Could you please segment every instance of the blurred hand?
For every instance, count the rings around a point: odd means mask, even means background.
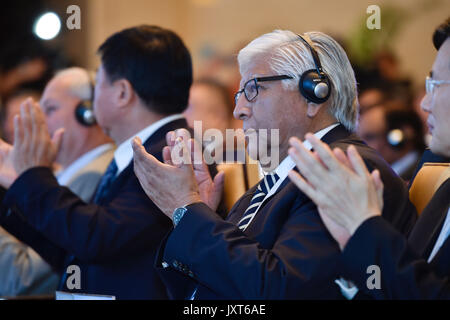
[[[18,176],[16,171],[13,165],[13,146],[0,139],[0,185],[5,188],[8,189],[17,178]]]
[[[21,113],[14,118],[14,144],[13,146],[0,139],[0,185],[7,189],[24,172],[32,167],[41,166],[52,167],[57,154],[63,133],[63,129],[57,130],[52,140],[49,136],[44,116],[38,105],[30,97],[21,104]]]
[[[381,215],[383,204],[383,184],[378,170],[369,173],[362,159],[354,146],[349,146],[346,156],[342,150],[337,148],[332,151],[327,144],[322,142],[312,134],[306,134],[306,138],[311,144],[314,150],[314,154],[305,148],[300,140],[294,137],[290,139],[291,148],[289,150],[289,154],[295,162],[302,176],[293,170],[289,174],[290,179],[307,195],[316,203],[320,215],[324,223],[339,244],[342,250],[351,236],[364,221],[374,216]]]
[[[30,168],[42,166],[52,168],[56,158],[62,139],[64,129],[58,129],[51,138],[49,134],[44,115],[39,105],[30,98],[28,98],[21,104],[21,113],[14,118],[15,133],[14,138],[14,143],[12,157],[14,168],[18,176]]]

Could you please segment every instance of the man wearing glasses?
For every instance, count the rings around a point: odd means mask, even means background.
[[[408,239],[391,228],[380,216],[383,204],[378,195],[384,182],[376,173],[371,175],[360,164],[358,153],[351,149],[347,151],[347,156],[337,150],[332,151],[311,136],[308,137],[327,169],[306,150],[296,138],[291,139],[293,147],[290,152],[297,163],[301,172],[310,183],[306,183],[298,174],[291,172],[290,177],[297,185],[315,201],[325,224],[340,245],[343,250],[339,273],[355,282],[359,289],[376,299],[450,299],[450,179],[444,170],[441,176],[442,182],[418,220]],[[438,51],[432,70],[431,76],[426,78],[426,94],[420,106],[428,113],[428,123],[432,136],[430,148],[433,153],[449,158],[450,156],[450,18],[435,30],[433,38],[434,45]],[[365,284],[368,276],[366,272],[368,266],[378,266],[380,273],[380,281],[378,290],[368,290]],[[351,200],[344,205],[338,200],[344,196]],[[327,186],[313,182],[324,179],[328,181]],[[334,191],[332,197],[328,190]],[[350,162],[353,168],[347,167]]]
[[[334,284],[340,249],[322,223],[314,203],[286,177],[295,165],[288,155],[289,137],[301,136],[310,131],[327,143],[337,146],[357,145],[363,154],[369,167],[379,169],[388,183],[385,200],[388,208],[384,217],[402,233],[407,233],[415,221],[415,210],[409,202],[407,191],[403,183],[380,157],[353,134],[357,120],[357,90],[353,71],[345,53],[335,40],[321,32],[310,32],[302,36],[288,31],[277,30],[254,40],[240,51],[238,58],[242,78],[241,88],[236,95],[235,117],[242,120],[246,135],[257,134],[258,140],[249,139],[248,148],[250,156],[259,160],[264,156],[264,145],[273,152],[269,162],[262,164],[266,176],[238,201],[224,221],[215,212],[214,195],[219,194],[216,185],[220,178],[205,178],[204,166],[185,164],[173,165],[170,148],[189,145],[181,132],[173,133],[165,153],[165,165],[146,153],[137,138],[133,142],[135,172],[146,193],[153,201],[174,223],[174,229],[160,246],[157,264],[173,298],[186,299],[334,299],[342,298],[338,285]],[[269,139],[270,134],[261,134],[263,130],[278,132],[278,139]],[[278,165],[276,159],[283,160]]]

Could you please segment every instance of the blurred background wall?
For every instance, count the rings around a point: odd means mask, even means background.
[[[17,0],[13,2],[2,2],[2,51],[12,38],[18,40],[16,25],[29,28],[39,13],[48,10],[57,12],[63,22],[61,32],[54,40],[46,41],[43,45],[63,54],[65,59],[70,63],[94,69],[98,66],[98,59],[95,54],[97,48],[107,36],[121,29],[143,23],[160,25],[173,30],[182,36],[193,55],[195,72],[198,77],[206,70],[213,70],[218,67],[218,57],[222,64],[233,59],[234,54],[251,39],[261,34],[277,28],[292,30],[299,33],[311,30],[320,30],[331,34],[345,43],[347,48],[355,51],[355,61],[363,55],[362,65],[366,64],[367,52],[374,53],[376,46],[367,39],[384,39],[382,46],[393,52],[400,62],[400,69],[403,74],[410,77],[418,85],[422,85],[424,77],[428,72],[435,55],[431,42],[431,36],[434,28],[450,14],[450,0],[397,0],[393,1],[371,0],[321,0],[129,0]],[[365,23],[368,16],[365,9],[372,4],[381,6],[381,30],[367,30]],[[81,8],[81,30],[67,30],[65,23],[68,16],[66,8],[74,3]],[[222,70],[222,77],[233,77]]]

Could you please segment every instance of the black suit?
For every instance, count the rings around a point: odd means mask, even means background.
[[[450,201],[450,179],[447,179],[437,191],[419,218],[408,241],[400,234],[379,217],[369,219],[360,226],[349,241],[343,253],[341,267],[342,275],[354,281],[363,292],[377,299],[450,299],[450,237],[448,237],[429,264],[427,261],[441,231],[449,209]],[[366,283],[368,275],[366,271],[369,265],[379,265],[381,273],[381,290],[367,290]]]
[[[32,168],[21,175],[8,190],[4,200],[4,206],[15,209],[11,215],[4,215],[2,224],[20,238],[29,244],[58,270],[64,273],[68,264],[78,265],[81,269],[81,292],[96,294],[114,295],[119,299],[167,299],[166,290],[153,265],[158,245],[172,226],[171,222],[153,203],[143,191],[133,171],[133,161],[113,182],[106,196],[98,205],[85,203],[66,188],[60,187],[49,168]],[[162,149],[166,145],[165,136],[168,131],[187,127],[185,119],[170,122],[155,132],[144,144],[145,148],[158,159],[162,161]],[[38,231],[30,230],[27,224]],[[74,261],[67,257],[76,256]],[[20,215],[23,221],[17,221]]]
[[[338,246],[323,224],[313,202],[286,178],[276,193],[264,203],[248,228],[243,233],[236,225],[249,205],[256,186],[251,189],[236,203],[225,221],[204,204],[199,203],[188,206],[188,210],[175,229],[161,246],[157,262],[157,267],[164,261],[170,266],[162,271],[163,279],[167,284],[172,298],[181,299],[189,298],[193,288],[197,287],[196,299],[298,299],[302,298],[331,299],[342,298],[340,291],[334,281],[338,276],[336,269],[340,251]],[[385,182],[385,201],[386,205],[385,218],[406,234],[415,221],[415,211],[409,201],[405,185],[390,169],[386,162],[354,135],[345,130],[343,126],[338,126],[325,135],[323,140],[332,146],[344,148],[351,144],[355,145],[370,168],[378,168]]]

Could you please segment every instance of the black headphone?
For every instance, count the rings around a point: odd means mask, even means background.
[[[323,103],[328,100],[331,93],[331,83],[328,76],[323,70],[320,61],[319,57],[316,51],[302,36],[298,35],[301,41],[310,49],[315,65],[315,69],[311,69],[304,72],[301,76],[299,82],[299,89],[302,95],[308,100],[314,103],[319,104]]]
[[[90,92],[90,100],[84,100],[79,103],[75,109],[75,117],[79,123],[85,126],[92,126],[96,124],[96,121],[93,109],[94,94],[95,90],[95,85],[91,75],[87,72],[88,73]]]

